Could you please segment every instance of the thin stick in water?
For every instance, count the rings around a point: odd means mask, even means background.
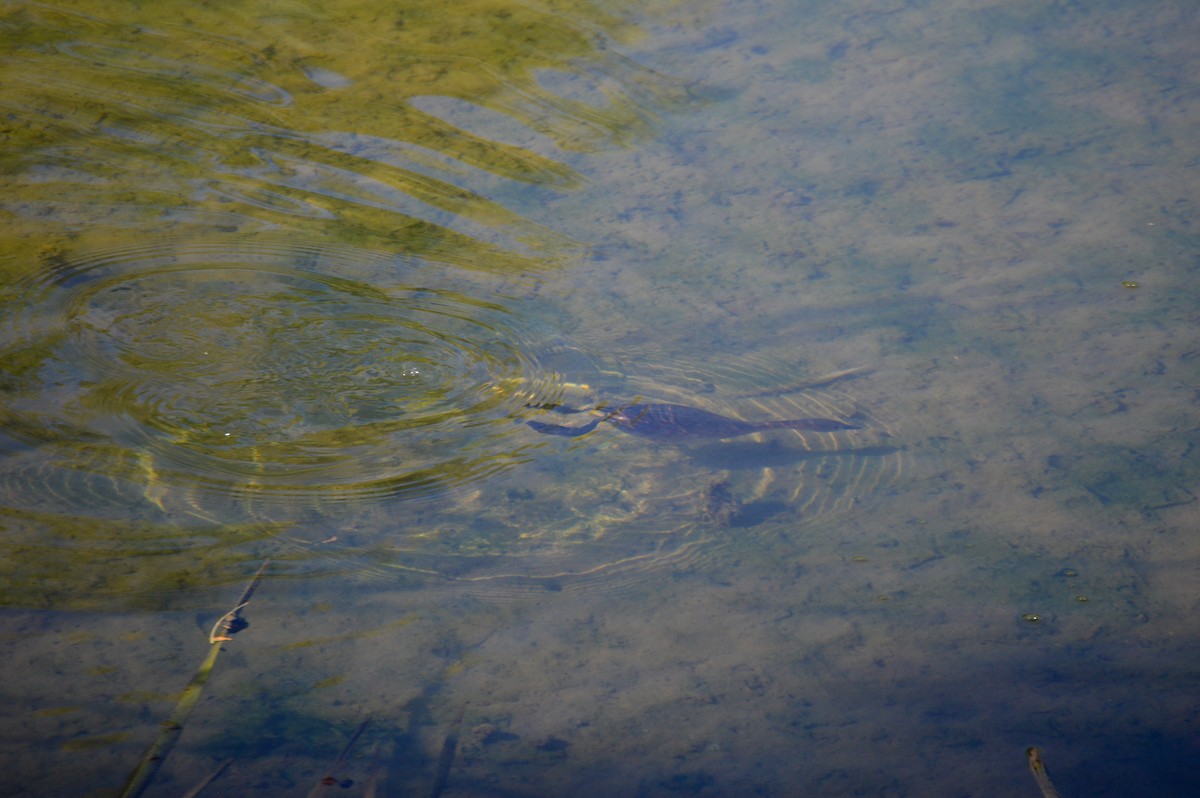
[[[1027,757],[1033,777],[1041,791],[1044,798],[1060,798],[1060,795],[1052,783],[1047,772],[1039,749],[1035,747],[1029,747],[1026,752]]]
[[[448,782],[449,776],[457,748],[459,729],[468,704],[464,703],[452,721],[450,730],[445,739],[439,756],[435,774],[435,778],[429,794],[430,798],[440,798]]]
[[[241,614],[266,570],[269,560],[263,563],[244,591],[236,607],[223,615],[210,633],[210,650],[185,688],[171,715],[134,770],[129,777],[121,794],[121,798],[138,798],[146,789],[182,734],[184,726],[201,695],[215,664],[223,643],[232,640],[230,636],[246,626]],[[224,628],[218,632],[222,622],[226,622]]]
[[[209,643],[214,643],[228,641],[232,639],[231,635],[243,629],[247,624],[241,617],[241,612],[248,604],[263,576],[270,562],[268,557],[263,563],[248,584],[235,607],[219,618],[212,628],[209,635]]]
[[[233,758],[228,758],[221,763],[217,768],[198,784],[186,793],[182,798],[197,798],[200,794],[206,788],[221,775],[228,766],[234,761]]]

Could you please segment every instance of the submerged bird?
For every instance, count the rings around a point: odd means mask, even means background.
[[[684,405],[660,403],[635,403],[610,411],[594,410],[605,413],[592,422],[578,427],[526,421],[530,427],[542,434],[576,437],[592,431],[602,421],[610,423],[627,433],[660,440],[681,440],[691,438],[730,438],[773,429],[788,429],[827,432],[860,429],[860,427],[829,418],[809,418],[752,422],[735,419],[697,408]],[[559,406],[546,406],[543,408],[562,413],[582,413],[587,411]]]

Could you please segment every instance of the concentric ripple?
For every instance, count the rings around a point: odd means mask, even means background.
[[[892,487],[912,469],[911,459],[895,422],[883,413],[884,400],[862,401],[867,398],[849,390],[858,370],[848,369],[843,376],[818,374],[798,375],[783,368],[784,363],[766,356],[744,355],[720,363],[679,361],[645,369],[642,381],[631,380],[631,387],[662,400],[696,404],[724,414],[747,419],[776,419],[821,417],[851,420],[862,428],[834,433],[794,431],[772,437],[776,445],[765,446],[750,437],[698,449],[695,453],[696,464],[727,469],[743,500],[752,504],[778,503],[788,514],[807,525],[835,523]]]
[[[80,561],[59,592],[69,600],[133,588],[107,574],[140,574],[146,589],[222,578],[246,561],[269,555],[298,576],[350,571],[384,580],[429,579],[502,596],[531,589],[616,589],[653,573],[700,565],[759,527],[835,522],[895,484],[907,469],[908,455],[875,400],[853,400],[838,382],[806,385],[780,364],[746,355],[723,362],[657,362],[648,354],[602,352],[627,362],[601,362],[525,320],[522,302],[500,293],[495,280],[424,261],[356,249],[229,234],[196,241],[159,239],[134,247],[87,252],[47,247],[3,290],[0,303],[14,311],[1,321],[0,512],[18,531],[5,542],[22,593],[56,567],[58,538],[113,565],[97,570]],[[549,405],[595,406],[637,400],[681,403],[747,419],[830,417],[853,420],[864,428],[833,433],[782,431],[758,437],[657,446],[606,425],[577,440],[540,436],[522,422],[552,414]],[[730,495],[740,514],[721,522],[710,509],[714,489]]]
[[[9,395],[7,428],[20,438],[71,450],[83,439],[114,451],[114,470],[134,452],[160,495],[172,488],[221,493],[349,498],[367,496],[420,497],[484,478],[525,460],[532,443],[515,423],[529,403],[555,401],[561,380],[540,368],[531,334],[502,302],[478,296],[455,282],[454,272],[373,253],[240,239],[222,244],[158,242],[138,248],[86,254],[51,251],[15,290],[24,295],[26,312],[6,321],[16,340],[6,356],[7,383],[18,387]]]
[[[599,371],[623,376],[595,392],[600,402],[617,404],[635,399],[681,403],[747,419],[830,417],[851,420],[863,428],[832,433],[784,430],[720,441],[706,439],[659,444],[603,424],[582,438],[556,438],[530,467],[515,470],[502,484],[488,483],[437,515],[437,526],[426,526],[419,536],[373,536],[364,532],[339,542],[338,557],[386,584],[402,577],[437,578],[496,600],[542,590],[624,591],[633,583],[668,572],[711,567],[725,557],[737,558],[761,533],[769,537],[803,528],[805,537],[836,532],[848,519],[909,476],[912,462],[899,428],[878,409],[886,400],[871,394],[871,380],[811,373],[807,381],[784,363],[762,356],[660,363],[626,349],[627,365],[601,363]],[[734,509],[725,519],[713,510],[713,495],[727,495]],[[312,545],[299,544],[296,553],[314,552]],[[577,423],[556,415],[552,423]]]

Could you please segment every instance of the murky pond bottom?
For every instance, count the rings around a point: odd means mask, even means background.
[[[1111,554],[1065,560],[1023,553],[983,532],[946,532],[935,519],[909,517],[899,525],[911,538],[882,542],[870,526],[886,523],[878,509],[833,527],[771,523],[721,534],[721,556],[577,586],[567,582],[446,584],[403,588],[359,576],[264,582],[245,613],[250,625],[229,642],[157,787],[168,793],[197,784],[221,762],[233,760],[218,782],[230,793],[305,791],[326,775],[359,789],[375,775],[391,790],[425,792],[436,782],[446,738],[457,740],[447,795],[530,794],[789,794],[799,783],[833,796],[973,792],[982,784],[1024,795],[1031,786],[1023,748],[1041,743],[1051,770],[1081,792],[1092,786],[1081,774],[1108,769],[1107,761],[1159,761],[1165,788],[1183,778],[1191,710],[1173,697],[1191,640],[1164,647],[1145,618],[1128,613],[1129,590],[1166,570],[1124,574]],[[23,690],[5,696],[27,735],[54,743],[53,768],[17,768],[32,794],[77,792],[84,774],[128,772],[204,656],[206,631],[239,591],[230,586],[204,595],[214,611],[143,614],[6,612],[7,644]],[[1136,599],[1160,623],[1170,623],[1179,606]],[[1106,725],[1115,705],[1127,725],[1118,732]],[[343,760],[338,756],[364,721],[370,721]],[[996,557],[1008,564],[1002,578],[989,569]]]

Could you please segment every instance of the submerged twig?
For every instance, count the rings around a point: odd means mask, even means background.
[[[241,618],[241,614],[265,572],[269,563],[267,559],[259,569],[245,590],[234,609],[226,613],[214,626],[209,636],[210,650],[184,690],[171,715],[128,779],[120,798],[135,798],[144,792],[175,745],[191,712],[195,706],[211,673],[224,642],[231,640],[231,635],[246,627],[246,622]]]
[[[434,780],[429,794],[430,798],[439,798],[447,785],[457,746],[459,730],[467,706],[465,702],[460,708],[452,722],[450,730],[445,739],[439,756]]]
[[[186,793],[182,798],[195,798],[216,779],[220,776],[229,765],[234,761],[233,758],[228,758],[221,763],[217,768],[198,784]]]
[[[243,629],[248,625],[241,617],[241,611],[248,605],[249,601],[261,580],[270,562],[269,558],[264,561],[243,592],[236,606],[219,618],[210,631],[209,638],[210,644],[232,640],[231,635]]]
[[[170,717],[164,724],[159,734],[144,755],[138,766],[132,774],[121,794],[121,798],[136,798],[145,790],[181,735],[185,723],[198,700],[211,672],[220,650],[220,642],[211,646],[208,654],[188,684]]]
[[[1060,798],[1060,795],[1052,783],[1047,772],[1039,749],[1035,747],[1029,747],[1026,752],[1027,757],[1032,774],[1044,798]]]

